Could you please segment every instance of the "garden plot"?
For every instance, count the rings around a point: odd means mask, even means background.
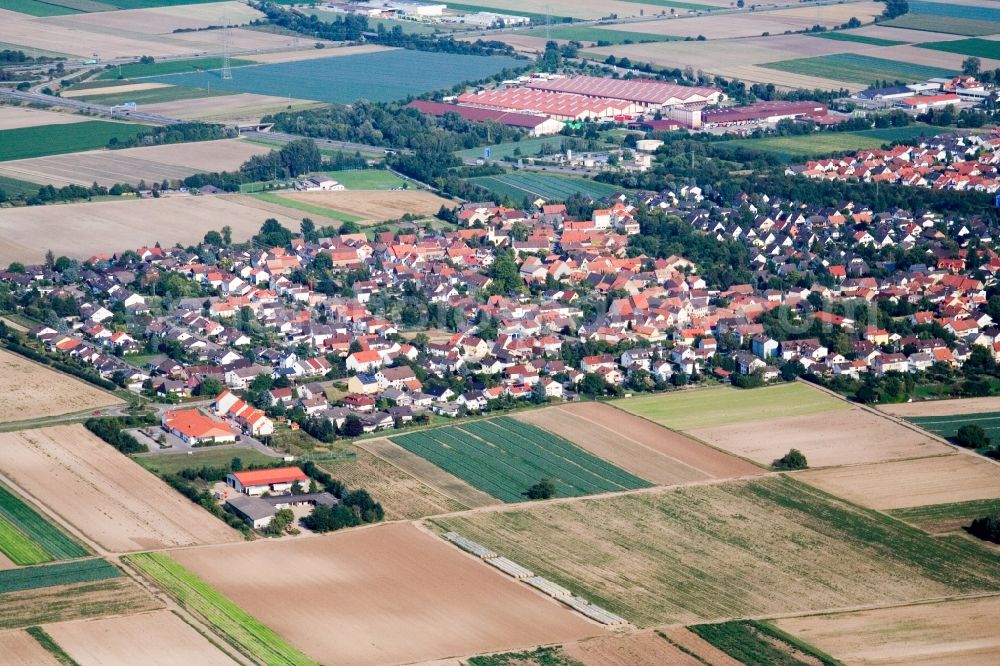
[[[236,663],[171,611],[163,610],[156,612],[136,615],[48,625],[44,630],[81,666],[129,666],[138,663],[148,666],[172,666],[176,664],[195,664],[207,666],[231,666]]]
[[[799,612],[877,603],[887,604],[961,593],[990,592],[1000,589],[1000,572],[996,554],[963,538],[935,538],[879,513],[851,505],[785,476],[759,480],[679,487],[661,491],[487,510],[428,521],[442,530],[453,530],[641,626],[712,621],[738,617]]]
[[[242,540],[239,533],[177,493],[156,477],[80,426],[72,425],[0,434],[0,448],[5,453],[0,460],[0,472],[33,497],[42,498],[51,510],[108,551],[117,552]]]
[[[724,478],[761,474],[763,470],[749,463],[706,446],[675,432],[602,403],[579,403],[519,414],[516,418],[565,438],[589,452],[638,476],[660,485],[670,485],[712,478]]]
[[[536,645],[567,642],[602,633],[603,629],[446,543],[412,525],[397,523],[345,531],[323,537],[286,541],[260,541],[232,546],[178,550],[170,554],[182,565],[316,661],[329,664],[388,664],[417,662],[453,656],[512,650]]]
[[[57,257],[62,255],[84,260],[94,255],[109,255],[114,252],[162,243],[166,245],[199,243],[208,230],[218,230],[227,225],[231,227],[234,242],[243,242],[258,232],[265,219],[273,217],[290,229],[297,229],[301,218],[288,212],[264,211],[246,204],[247,199],[237,196],[180,196],[137,200],[131,199],[50,206],[25,207],[0,211],[0,264],[6,265],[13,261],[40,263],[50,248]],[[0,420],[21,419],[107,405],[120,402],[101,392],[94,394],[79,388],[75,381],[47,370],[68,388],[60,391],[43,373],[26,385],[22,383],[31,373],[21,370],[21,379],[11,385],[23,399],[0,410]],[[0,364],[6,364],[10,355],[0,352]],[[0,389],[8,379],[0,372]],[[51,390],[59,399],[54,401],[45,391]],[[94,395],[107,396],[104,403],[95,399]]]
[[[78,123],[89,119],[84,116],[67,113],[62,113],[18,106],[0,105],[0,131],[5,130],[29,127]]]
[[[853,466],[800,473],[796,478],[835,495],[868,507],[881,510],[896,509],[1000,498],[1000,466],[990,461],[971,455],[950,455],[936,457]]]
[[[778,627],[846,663],[908,666],[915,664],[948,664],[953,666],[995,663],[1000,650],[1000,634],[996,630],[995,618],[1000,611],[1000,597],[961,600],[827,615],[782,619],[775,622]]]
[[[89,384],[31,361],[19,355],[0,349],[0,394],[3,398],[0,402],[0,422],[20,421],[53,416],[110,406],[121,403],[120,399]],[[9,255],[0,259],[0,263],[5,265],[18,260],[30,261],[37,259],[34,254],[28,256]],[[3,221],[6,211],[0,214],[0,229],[4,226]],[[38,236],[38,228],[30,229],[26,232]],[[37,256],[44,257],[44,249]],[[4,243],[0,240],[0,249]]]
[[[426,459],[444,470],[465,480],[477,488],[505,502],[523,501],[526,490],[544,478],[553,480],[556,497],[570,497],[648,487],[649,483],[602,460],[587,453],[561,437],[507,417],[501,417],[395,436],[393,441],[409,451]]]

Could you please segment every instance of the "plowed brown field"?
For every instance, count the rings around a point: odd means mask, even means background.
[[[879,407],[880,411],[900,417],[923,417],[971,414],[1000,411],[1000,396],[993,396],[989,397],[941,400],[885,405]]]
[[[21,421],[82,411],[122,403],[120,399],[89,384],[31,361],[19,355],[0,349],[0,422]]]
[[[171,553],[175,559],[318,662],[340,666],[409,663],[455,656],[514,650],[535,645],[568,642],[603,633],[603,629],[413,525],[397,523],[346,531],[322,537],[181,550]]]
[[[0,653],[3,663],[7,666],[60,666],[60,662],[30,635],[22,630],[0,633]]]

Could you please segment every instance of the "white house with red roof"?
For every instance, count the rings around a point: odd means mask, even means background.
[[[239,492],[251,496],[259,496],[265,493],[274,494],[286,494],[291,492],[296,483],[302,484],[303,488],[308,488],[310,478],[298,467],[281,467],[269,469],[234,472],[227,475],[226,483]]]

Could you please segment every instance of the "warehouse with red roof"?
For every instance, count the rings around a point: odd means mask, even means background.
[[[656,110],[663,107],[693,104],[716,104],[726,98],[719,88],[687,86],[645,79],[618,79],[589,76],[574,76],[544,80],[535,80],[528,83],[527,87],[532,89],[573,94],[593,98],[612,100],[620,100],[635,104],[639,110]]]
[[[259,496],[265,493],[274,494],[285,494],[291,492],[296,483],[302,484],[305,490],[309,484],[309,477],[298,467],[291,466],[277,468],[235,472],[228,474],[226,481],[228,485],[241,493],[252,496]]]
[[[408,105],[424,113],[440,117],[450,113],[455,113],[467,120],[474,122],[480,122],[491,121],[508,126],[526,130],[530,134],[534,136],[542,136],[556,134],[562,130],[565,124],[561,121],[543,116],[500,110],[422,100],[416,100]]]

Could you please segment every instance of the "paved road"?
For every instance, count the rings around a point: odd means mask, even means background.
[[[137,111],[111,113],[111,108],[107,106],[94,104],[75,99],[65,98],[24,91],[1,89],[0,97],[49,106],[56,106],[103,115],[108,115],[118,118],[125,118],[136,121],[159,125],[171,125],[186,122],[180,119]]]

